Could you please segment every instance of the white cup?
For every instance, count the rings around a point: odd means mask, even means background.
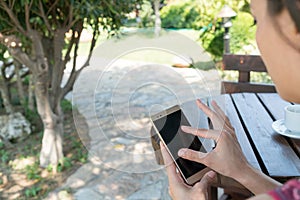
[[[286,106],[284,110],[285,110],[285,125],[287,129],[293,132],[299,133],[300,135],[300,105],[290,105]]]

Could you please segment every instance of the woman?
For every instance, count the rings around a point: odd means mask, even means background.
[[[183,158],[202,163],[214,170],[207,173],[200,182],[191,187],[185,185],[181,178],[176,172],[176,168],[165,148],[161,145],[163,155],[169,180],[170,189],[170,193],[173,199],[207,199],[207,187],[215,180],[216,176],[215,171],[223,175],[231,177],[242,184],[256,195],[253,199],[300,199],[300,182],[297,180],[290,181],[283,186],[279,183],[253,168],[247,161],[244,156],[236,138],[234,130],[224,113],[215,102],[212,102],[213,111],[199,101],[197,101],[198,107],[205,112],[212,121],[213,125],[216,130],[206,130],[196,129],[189,127],[181,127],[185,132],[203,137],[214,139],[217,143],[216,149],[208,153],[203,153],[194,151],[187,149],[182,149],[177,153]],[[278,92],[283,99],[291,102],[300,103],[300,4],[300,0],[252,0],[251,5],[252,12],[257,22],[257,31],[256,38],[262,57],[275,84]],[[225,123],[224,127],[219,129],[220,125]],[[273,44],[276,40],[276,45]]]

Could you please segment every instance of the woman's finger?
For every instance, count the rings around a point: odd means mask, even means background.
[[[216,182],[216,172],[212,171],[210,171],[208,172],[204,175],[200,181],[201,182],[196,183],[194,187],[196,190],[200,190],[200,192],[205,192],[207,191],[209,186],[214,182]]]
[[[182,182],[182,180],[178,175],[176,172],[176,167],[173,160],[166,149],[166,148],[162,142],[160,142],[160,145],[163,158],[165,164],[168,177],[170,185],[177,184],[181,182]]]
[[[220,114],[219,115],[222,119],[226,119],[227,116],[226,115],[224,112],[219,106],[216,102],[216,101],[213,100],[211,103],[211,104],[213,108],[216,112],[216,113]]]
[[[202,103],[203,102],[199,99],[197,99],[196,103],[199,108],[211,119],[213,118],[215,114],[214,111],[209,108],[206,104]]]
[[[197,102],[198,107],[210,118],[213,124],[214,128],[219,129],[219,130],[222,129],[227,126],[230,127],[231,127],[229,120],[228,121],[228,122],[226,121],[227,117],[224,113],[225,112],[221,111],[223,113],[219,114],[218,111],[218,110],[222,110],[220,108],[215,109],[213,105],[214,110],[213,110],[208,106],[202,103],[201,100],[198,99]]]
[[[187,126],[181,126],[181,128],[184,132],[188,133],[205,138],[209,139],[213,139],[213,140],[217,141],[220,136],[221,131],[215,130],[199,129],[194,128]]]
[[[201,163],[205,165],[205,158],[207,154],[208,153],[204,153],[197,151],[185,148],[183,148],[178,151],[178,156],[182,157],[182,158],[186,159],[200,163]]]
[[[223,120],[227,126],[227,127],[232,128],[232,126],[229,119],[222,109],[219,106],[216,102],[216,101],[213,100],[211,103],[212,106],[216,113],[219,117],[219,118]]]

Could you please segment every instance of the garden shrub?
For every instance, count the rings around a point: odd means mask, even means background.
[[[176,28],[174,29],[191,28],[196,30],[200,30],[201,33],[199,38],[205,50],[210,53],[215,60],[219,60],[223,53],[223,40],[224,30],[222,26],[222,19],[218,18],[217,16],[222,7],[226,4],[233,8],[237,12],[237,16],[232,21],[234,26],[230,29],[231,39],[230,43],[232,53],[245,53],[244,47],[250,44],[254,43],[255,33],[255,26],[252,26],[253,22],[253,17],[250,15],[249,0],[232,0],[228,1],[222,0],[213,0],[209,1],[197,0],[186,0],[184,1],[175,1],[166,6],[161,10],[162,26],[164,28]]]
[[[174,4],[168,5],[170,6],[166,6],[160,11],[162,22],[162,27],[165,28],[198,28],[196,27],[195,26],[196,22],[200,20],[200,14],[199,16],[200,10],[198,5],[197,7],[197,2],[195,1],[189,0],[191,1],[184,1]]]
[[[253,17],[249,13],[243,12],[238,12],[238,14],[232,21],[232,26],[230,30],[230,47],[231,53],[238,53],[245,54],[249,53],[244,47],[255,43],[255,32],[256,28],[253,24]],[[202,29],[202,32],[200,36],[200,39],[205,50],[213,56],[215,60],[219,60],[223,54],[224,44],[223,42],[224,30],[221,22],[219,22],[214,24],[214,26],[210,25],[206,29]]]

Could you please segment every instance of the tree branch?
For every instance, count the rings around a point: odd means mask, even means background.
[[[94,28],[93,37],[91,43],[90,49],[88,57],[86,61],[80,69],[76,71],[75,68],[74,64],[76,63],[76,59],[74,58],[73,68],[71,73],[70,78],[69,78],[67,83],[63,89],[63,92],[62,97],[63,97],[69,92],[73,89],[73,86],[76,80],[80,73],[85,67],[89,66],[89,63],[92,56],[93,51],[95,47],[97,39],[98,39],[99,33],[98,26],[96,26],[95,30]],[[77,45],[78,47],[78,44]],[[76,56],[77,58],[77,55]]]
[[[55,9],[56,4],[60,1],[58,0],[56,0],[51,6],[48,10],[47,14],[45,15],[48,16],[51,12],[54,7]]]
[[[7,5],[4,0],[1,0],[0,3],[1,4],[3,8],[9,16],[19,31],[26,36],[27,36],[27,32],[24,30],[16,16],[15,16],[13,12]]]
[[[43,5],[41,1],[42,0],[39,0],[39,6],[41,13],[40,13],[42,18],[43,18],[44,21],[47,28],[49,32],[53,32],[50,24],[49,21],[46,16],[44,10]]]
[[[64,58],[64,65],[68,64],[66,63],[69,62],[71,57],[70,58],[70,54],[74,44],[75,44],[76,40],[74,31],[72,31],[72,35],[71,38],[66,54]]]
[[[29,19],[29,15],[30,9],[27,3],[25,3],[25,21],[27,29],[27,30],[31,30],[30,20]]]
[[[7,47],[12,56],[18,60],[19,62],[23,64],[29,68],[33,66],[33,62],[29,56],[24,52],[22,50],[20,46],[18,46],[19,41],[17,40],[19,39],[14,36],[4,36],[1,32],[0,35],[0,43]]]
[[[76,70],[77,54],[79,45],[79,41],[83,26],[82,28],[81,26],[81,32],[79,32],[77,37],[75,37],[75,47],[74,51],[73,64],[71,73],[69,78],[68,81],[64,87],[62,91],[62,98],[70,91],[71,91],[78,75],[82,69],[81,69],[77,71]],[[72,34],[76,34],[75,32]]]
[[[33,70],[34,63],[27,54],[23,52],[20,48],[9,48],[9,51],[14,58],[18,60],[18,61],[26,66],[31,70]]]
[[[30,70],[26,71],[23,75],[22,73],[21,78],[25,78],[27,75],[31,74]]]
[[[71,4],[69,2],[69,7],[68,18],[67,16],[63,24],[63,27],[69,27],[70,30],[70,27],[71,29],[70,24],[72,24],[73,20],[73,8]]]
[[[52,91],[50,91],[54,94],[56,94],[60,93],[61,87],[60,87],[63,76],[65,66],[63,65],[64,63],[62,59],[62,51],[65,44],[65,41],[64,41],[66,29],[64,28],[60,29],[56,29],[55,33],[53,41],[54,53],[54,63],[52,71],[51,85]]]
[[[4,65],[1,69],[1,73],[4,80],[7,81],[6,74],[5,69],[6,71],[7,66],[4,62]]]
[[[61,97],[63,98],[68,92],[72,91],[74,84],[78,76],[83,69],[82,67],[81,69],[77,70],[78,71],[72,70],[72,72],[68,80],[68,81],[64,87],[62,91]]]
[[[88,65],[89,67],[89,63],[94,49],[96,44],[97,38],[98,40],[99,32],[99,28],[97,24],[93,32],[93,37],[92,39],[90,48],[88,57],[86,61],[82,67],[83,68],[87,67]]]

